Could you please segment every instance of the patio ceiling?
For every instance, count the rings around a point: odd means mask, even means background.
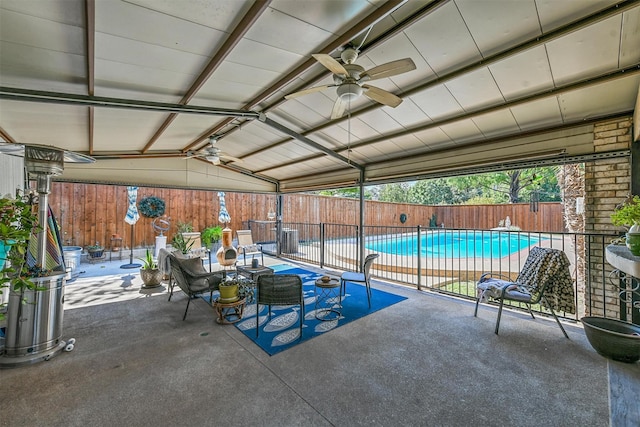
[[[512,164],[524,158],[564,158],[594,155],[591,124],[598,119],[632,113],[640,84],[640,1],[482,0],[387,1],[375,0],[172,1],[168,0],[0,0],[0,139],[7,142],[45,144],[92,155],[98,160],[92,165],[68,164],[60,180],[218,189],[233,191],[284,192],[372,183],[481,167],[487,164]],[[401,58],[411,58],[417,69],[370,83],[404,99],[396,109],[378,104],[363,96],[353,100],[342,119],[330,119],[336,96],[335,87],[287,100],[283,96],[306,88],[334,83],[330,72],[310,56],[318,52],[337,57],[348,43],[361,48],[356,63],[367,69]],[[217,166],[199,157],[185,160],[188,151],[205,149],[209,135],[219,136],[216,146],[241,162],[225,159]]]

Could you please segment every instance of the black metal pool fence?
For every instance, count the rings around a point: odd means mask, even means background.
[[[468,299],[475,299],[477,281],[481,274],[488,271],[497,272],[516,278],[532,247],[541,246],[563,250],[570,261],[575,294],[576,314],[556,313],[567,319],[576,320],[585,315],[595,315],[639,322],[640,309],[634,309],[633,304],[639,304],[636,298],[625,298],[625,289],[638,286],[637,280],[622,277],[605,261],[605,248],[621,234],[585,233],[532,232],[504,228],[485,230],[390,226],[364,226],[365,254],[376,252],[381,255],[372,268],[372,277],[407,285],[422,290],[429,290]],[[341,271],[359,269],[361,256],[359,241],[360,231],[357,225],[282,222],[280,240],[276,239],[275,227],[269,230],[260,230],[264,225],[257,221],[248,224],[256,236],[262,236],[265,253]],[[549,314],[543,307],[534,306],[532,311]],[[511,303],[513,307],[527,309],[523,304]]]

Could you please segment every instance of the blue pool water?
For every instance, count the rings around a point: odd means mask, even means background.
[[[434,257],[462,258],[471,257],[501,258],[538,243],[541,239],[523,233],[488,231],[469,231],[444,230],[426,233],[421,236],[421,256]],[[417,236],[402,238],[395,238],[375,241],[367,243],[366,247],[372,251],[410,256],[416,256],[418,251]]]

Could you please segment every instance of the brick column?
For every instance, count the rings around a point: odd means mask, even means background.
[[[585,163],[585,231],[597,233],[622,233],[622,229],[611,224],[610,216],[616,206],[622,202],[631,192],[631,166],[630,159],[625,157]],[[586,290],[587,301],[591,301],[591,314],[616,318],[620,318],[620,306],[618,296],[618,289],[609,282],[608,278],[609,272],[613,270],[606,262],[602,245],[595,243],[588,246],[590,263],[588,267],[591,288]],[[609,120],[597,123],[594,128],[594,148],[596,152],[615,151],[629,149],[631,145],[631,129],[632,121],[630,117]],[[607,239],[606,244],[611,240]]]

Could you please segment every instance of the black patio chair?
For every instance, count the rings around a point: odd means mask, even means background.
[[[210,292],[210,302],[212,298],[213,291],[219,289],[219,285],[224,279],[224,272],[207,272],[202,265],[202,260],[199,258],[191,258],[187,259],[179,258],[172,254],[168,256],[171,267],[171,273],[169,283],[169,287],[170,291],[168,300],[170,301],[173,294],[175,283],[179,286],[188,297],[187,306],[183,318],[185,321],[191,299],[204,293]]]
[[[271,317],[271,309],[272,305],[300,305],[300,312],[299,317],[300,327],[300,340],[302,337],[302,331],[304,318],[305,314],[304,309],[303,284],[300,276],[293,274],[268,274],[258,276],[256,288],[257,293],[256,300],[256,337],[259,337],[259,304],[268,305],[268,312],[269,320]]]
[[[499,301],[499,306],[495,330],[495,334],[498,334],[504,301],[509,300],[526,304],[530,315],[535,319],[530,305],[541,303],[545,308],[549,309],[566,338],[570,339],[559,320],[553,308],[569,313],[575,313],[573,282],[570,271],[570,263],[565,253],[560,250],[548,248],[534,247],[527,258],[523,267],[515,281],[511,281],[509,277],[502,274],[489,272],[483,274],[477,284],[477,297],[474,314],[477,318],[478,307],[481,300],[488,298]]]
[[[379,257],[379,254],[370,254],[365,257],[363,272],[344,272],[341,276],[341,295],[344,295],[346,291],[346,282],[361,283],[365,285],[367,294],[369,309],[371,306],[371,298],[370,277],[370,273],[371,267],[375,259]]]

